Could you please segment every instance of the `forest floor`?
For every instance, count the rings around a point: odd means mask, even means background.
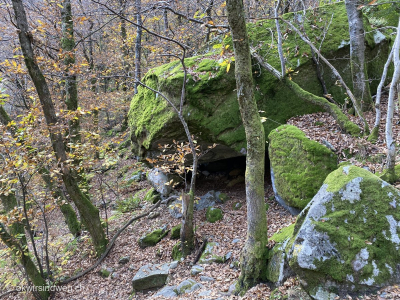
[[[240,270],[233,266],[233,262],[240,260],[240,253],[245,242],[247,229],[245,191],[244,181],[230,187],[226,186],[229,181],[227,174],[217,173],[206,177],[200,177],[197,184],[196,195],[201,196],[212,190],[224,192],[229,196],[229,201],[217,206],[223,210],[223,219],[214,223],[208,223],[205,219],[205,211],[195,211],[196,235],[199,239],[203,238],[220,243],[216,253],[223,255],[232,251],[232,256],[226,263],[203,265],[205,270],[199,275],[191,276],[190,271],[193,265],[194,255],[189,256],[172,271],[168,285],[178,285],[181,281],[191,278],[205,286],[202,290],[212,291],[210,295],[203,297],[198,296],[199,291],[179,296],[179,299],[283,299],[287,292],[300,284],[296,278],[290,278],[275,293],[275,297],[271,298],[271,288],[266,284],[259,284],[251,289],[242,297],[226,294],[230,286],[239,276]],[[55,293],[54,298],[58,300],[133,299],[162,299],[153,297],[157,291],[132,293],[131,281],[140,267],[148,263],[163,263],[172,261],[170,252],[177,241],[169,239],[169,234],[155,246],[141,249],[137,241],[143,234],[167,224],[170,229],[181,221],[172,217],[164,204],[155,210],[161,215],[154,219],[143,218],[131,225],[120,235],[110,253],[98,268],[66,286],[64,291]],[[371,144],[364,138],[355,138],[341,132],[332,117],[325,113],[319,113],[293,118],[288,123],[296,126],[303,130],[309,138],[321,142],[329,142],[335,149],[340,161],[349,161],[356,165],[369,168],[373,173],[382,171],[385,150],[384,135],[384,121],[386,117],[383,111],[379,141],[375,144]],[[108,204],[106,209],[109,220],[109,239],[127,221],[132,217],[148,210],[151,204],[142,201],[137,209],[128,213],[119,213],[113,205],[119,199],[124,199],[139,191],[151,188],[146,181],[126,185],[126,180],[139,166],[133,158],[119,160],[117,166],[104,174],[102,180],[107,186],[99,187],[99,181],[94,181],[91,193],[99,206],[104,199]],[[70,276],[91,266],[97,261],[87,238],[81,238],[80,241],[73,240],[63,224],[61,215],[52,215],[52,224],[59,224],[51,234],[54,240],[61,237],[68,241],[69,259],[64,262],[62,273]],[[269,177],[267,174],[265,188],[265,201],[270,205],[267,211],[268,227],[268,235],[271,236],[282,228],[295,222],[296,218],[275,202]],[[349,296],[344,299],[400,299],[400,289],[397,285],[384,288],[372,295],[362,295],[353,298]],[[394,120],[394,135],[400,145],[400,130],[398,113],[396,112]],[[114,269],[113,275],[106,278],[101,277],[99,270],[106,267]],[[25,299],[22,293],[6,295],[3,299]],[[215,278],[213,282],[200,282],[200,275]],[[374,121],[374,113],[368,113],[367,117],[371,129]],[[129,256],[129,263],[122,265],[118,263],[119,258]],[[233,210],[233,203],[241,202],[242,206],[239,210]],[[101,216],[105,218],[104,207],[101,211]],[[359,123],[356,117],[352,117],[353,121]],[[145,192],[141,192],[142,198]]]

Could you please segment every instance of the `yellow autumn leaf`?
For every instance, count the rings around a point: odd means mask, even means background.
[[[228,63],[226,71],[228,73],[230,69],[230,65],[232,64]]]

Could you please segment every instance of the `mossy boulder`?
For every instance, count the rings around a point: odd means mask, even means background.
[[[166,283],[171,266],[170,262],[165,264],[148,264],[141,267],[135,275],[132,281],[132,287],[134,291],[139,290],[144,290],[163,286]]]
[[[212,207],[208,207],[206,213],[206,218],[208,222],[213,223],[214,223],[222,219],[223,217],[222,210],[218,208]]]
[[[317,194],[299,216],[295,226],[293,238],[289,242],[286,250],[290,266],[302,280],[307,291],[316,299],[328,299],[354,292],[371,292],[383,286],[398,284],[400,280],[400,240],[399,236],[400,228],[400,192],[383,180],[366,170],[355,166],[343,166],[330,174]]]
[[[180,260],[183,256],[181,249],[181,243],[179,240],[179,242],[175,244],[172,250],[171,255],[172,259],[176,261]]]
[[[208,242],[199,260],[198,264],[203,264],[220,263],[224,263],[226,259],[225,260],[225,256],[220,256],[216,254],[215,253],[215,248],[219,246],[219,244],[215,242]]]
[[[169,230],[166,229],[166,227],[164,227],[155,230],[141,237],[138,241],[140,247],[143,248],[144,248],[156,245],[164,236],[168,234]]]
[[[302,210],[310,201],[318,191],[327,175],[337,168],[337,157],[331,150],[315,141],[308,139],[302,131],[296,127],[291,125],[282,125],[271,132],[269,136],[269,153],[271,168],[271,175],[276,198],[282,204]]]
[[[198,142],[204,146],[218,144],[216,148],[210,150],[201,160],[206,161],[214,161],[219,159],[242,155],[246,153],[245,131],[240,117],[234,72],[234,61],[230,65],[230,69],[227,73],[227,64],[221,63],[219,46],[231,45],[225,52],[229,56],[233,56],[231,39],[229,36],[217,46],[214,53],[184,59],[186,67],[190,69],[187,80],[185,99],[182,115],[185,117],[192,134],[196,135]],[[161,95],[139,85],[137,94],[132,98],[129,114],[129,121],[131,136],[136,153],[144,155],[158,150],[158,144],[170,143],[174,140],[186,140],[184,129],[175,113]],[[305,18],[303,12],[286,14],[283,17],[296,24],[300,21],[304,21],[302,26],[310,39],[318,45],[322,42],[321,51],[331,62],[342,75],[347,84],[352,87],[349,59],[349,40],[347,16],[344,3],[340,2],[315,9],[307,10]],[[253,71],[256,101],[260,110],[265,112],[260,115],[267,118],[263,125],[266,136],[275,128],[294,116],[321,111],[321,108],[299,99],[286,85],[255,63]],[[285,24],[281,24],[281,29],[285,34],[284,46],[287,68],[299,73],[291,73],[291,79],[307,91],[319,96],[323,96],[323,90],[317,78],[309,47],[291,30]],[[179,61],[174,61],[150,70],[141,80],[148,86],[159,91],[170,99],[175,105],[179,105],[184,74]],[[372,38],[379,29],[370,27],[368,19],[376,16],[375,8],[371,8],[366,14],[366,28],[367,36],[366,63],[370,78],[380,78],[388,52],[388,32],[381,30],[383,38],[377,39]],[[275,20],[262,20],[248,25],[250,43],[262,57],[268,58],[268,63],[279,69],[280,63],[274,40],[276,37]],[[341,104],[345,101],[344,89],[336,84],[336,80],[329,69],[324,67],[323,76],[329,93]],[[389,20],[385,25],[396,26],[399,5],[389,3],[382,15],[387,14],[385,18]],[[376,89],[378,79],[371,82],[372,90]]]
[[[273,235],[270,239],[270,241],[274,241],[276,243],[273,248],[269,251],[268,255],[267,272],[266,276],[269,281],[275,284],[275,286],[280,286],[284,281],[286,279],[293,274],[293,273],[287,263],[285,249],[290,239],[292,238],[294,229],[294,224],[283,228],[278,232]]]
[[[177,225],[173,227],[172,227],[171,231],[171,235],[170,238],[173,239],[179,239],[180,237],[180,232],[182,224],[181,223]]]

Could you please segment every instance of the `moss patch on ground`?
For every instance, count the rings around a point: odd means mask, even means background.
[[[302,131],[296,127],[291,125],[282,125],[271,132],[269,136],[270,141],[269,152],[269,156],[275,179],[275,186],[279,196],[285,200],[289,206],[301,209],[305,207],[318,191],[327,175],[337,168],[337,158],[335,154],[327,148],[317,142],[308,139]]]

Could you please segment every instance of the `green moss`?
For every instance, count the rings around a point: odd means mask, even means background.
[[[219,200],[223,203],[225,203],[229,198],[229,196],[228,195],[224,193],[220,193],[218,196]]]
[[[187,82],[183,115],[186,119],[192,132],[203,141],[226,145],[238,151],[246,147],[245,133],[241,120],[238,106],[233,62],[228,73],[225,66],[220,66],[217,51],[213,56],[207,55],[188,58],[184,61],[190,69]],[[185,133],[176,115],[162,97],[140,86],[137,95],[132,99],[129,116],[132,138],[139,147],[133,145],[137,154],[144,150],[157,147],[157,140],[164,138],[171,140],[185,138]],[[321,42],[323,29],[330,24],[320,50],[333,63],[349,86],[352,86],[348,59],[332,59],[339,57],[348,57],[349,50],[348,21],[344,3],[340,2],[307,11],[305,19],[301,13],[291,13],[284,16],[287,20],[294,21],[300,18],[305,20],[303,26],[309,38],[319,46]],[[253,69],[256,101],[260,110],[265,111],[262,115],[268,119],[263,123],[265,135],[294,116],[323,111],[321,106],[313,105],[299,98],[285,85],[255,63]],[[316,77],[315,67],[311,60],[310,48],[292,31],[287,29],[286,24],[281,24],[285,37],[283,46],[288,67],[300,73],[291,72],[291,77],[300,87],[318,96],[322,96],[322,88]],[[175,105],[179,104],[183,77],[182,68],[178,60],[150,70],[145,76],[143,82],[152,88],[160,91],[168,97]],[[263,20],[248,25],[250,43],[275,68],[280,68],[280,63],[276,48],[275,20]],[[381,73],[388,48],[386,44],[367,48],[367,66],[370,78],[380,78]],[[325,66],[323,76],[329,92],[337,102],[344,103],[345,99],[344,89],[336,84],[336,80]],[[340,121],[348,133],[359,134],[359,128],[345,118],[340,117]],[[223,41],[224,45],[232,45],[230,36]],[[365,12],[367,18],[372,14]],[[371,86],[376,86],[373,82]]]
[[[181,243],[180,241],[176,244],[175,244],[172,250],[171,255],[172,259],[176,261],[177,260],[181,260],[181,259],[183,256],[181,249]]]
[[[171,228],[171,234],[170,238],[173,239],[179,239],[180,237],[180,232],[182,224],[179,224]]]
[[[400,220],[400,212],[395,203],[400,200],[400,196],[397,190],[390,185],[385,183],[378,177],[364,169],[353,166],[343,166],[329,175],[325,181],[328,191],[336,193],[333,199],[325,204],[326,212],[318,221],[313,221],[316,231],[327,233],[330,241],[338,251],[341,263],[338,262],[336,257],[320,261],[315,260],[313,264],[317,266],[318,273],[307,272],[307,282],[311,281],[312,276],[316,275],[316,285],[321,279],[322,273],[339,282],[345,282],[347,274],[354,274],[358,283],[364,280],[373,280],[375,286],[390,283],[393,277],[390,272],[395,269],[400,260],[400,254],[397,248],[398,230],[394,234],[391,230],[387,217],[393,217],[396,221]],[[359,182],[360,200],[349,200],[343,197],[343,190],[349,182],[357,178],[361,178]],[[353,265],[357,255],[363,248],[368,252],[367,264],[358,272],[354,272]],[[356,284],[355,290],[365,288]],[[356,185],[351,189],[359,189]],[[379,269],[378,275],[374,270]]]
[[[221,209],[213,207],[208,207],[206,213],[206,218],[208,222],[213,223],[214,223],[222,219],[223,216],[222,213]]]
[[[139,246],[143,248],[156,245],[164,236],[168,234],[168,230],[163,229],[165,228],[159,228],[161,229],[157,229],[152,232],[147,234],[139,239],[138,244],[139,242]]]
[[[272,168],[275,175],[275,185],[279,194],[290,206],[303,209],[318,191],[327,175],[337,168],[337,158],[329,149],[314,141],[308,139],[303,132],[294,126],[288,125],[283,125],[272,131],[269,136],[270,141],[269,154]]]
[[[293,235],[294,228],[295,224],[294,223],[290,225],[281,229],[281,230],[273,235],[273,236],[269,239],[274,241],[277,243],[281,243],[285,240]]]

